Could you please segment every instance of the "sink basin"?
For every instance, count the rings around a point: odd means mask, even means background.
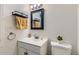
[[[39,37],[39,39],[36,39],[33,37],[29,38],[26,38],[18,40],[18,41],[22,42],[27,43],[38,46],[42,46],[47,40],[47,38],[42,39],[42,41]]]

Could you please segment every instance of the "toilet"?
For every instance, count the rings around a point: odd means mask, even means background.
[[[52,55],[71,55],[72,45],[67,43],[60,43],[51,41],[51,47]]]

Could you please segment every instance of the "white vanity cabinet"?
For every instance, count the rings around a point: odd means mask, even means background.
[[[47,45],[48,39],[41,39],[43,40],[39,39],[29,38],[25,38],[27,39],[18,40],[18,55],[46,55],[47,53]]]

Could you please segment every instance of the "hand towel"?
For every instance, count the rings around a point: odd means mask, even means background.
[[[16,16],[16,28],[19,29],[27,29],[27,18],[23,18],[23,17]]]

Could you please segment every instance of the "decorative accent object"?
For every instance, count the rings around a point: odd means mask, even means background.
[[[44,9],[38,9],[40,10],[31,11],[31,29],[44,29]]]
[[[57,39],[58,41],[62,41],[63,40],[62,36],[58,36]]]
[[[8,36],[8,39],[11,40],[15,39],[16,38],[16,34],[12,32],[10,32]]]

